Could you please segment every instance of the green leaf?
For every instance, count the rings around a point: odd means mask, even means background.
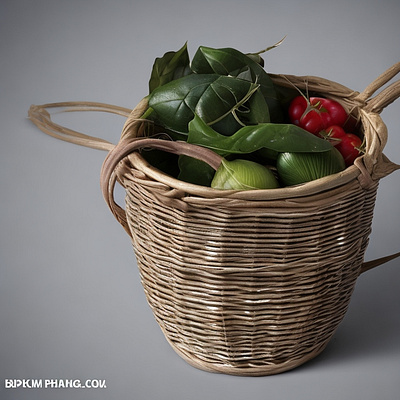
[[[197,159],[190,157],[180,155],[178,163],[180,171],[178,178],[183,181],[204,186],[210,186],[215,173],[214,169],[206,163]]]
[[[149,83],[149,93],[153,92],[156,88],[174,80],[192,73],[190,66],[190,62],[186,42],[179,51],[175,52],[173,51],[165,53],[163,57],[155,59]]]
[[[232,113],[225,117],[220,121],[212,125],[212,128],[216,131],[226,136],[230,136],[244,125],[255,125],[264,122],[270,122],[268,106],[264,98],[259,90],[256,90],[249,100],[237,109],[235,113]]]
[[[179,172],[178,162],[179,156],[160,150],[152,149],[150,150],[142,151],[141,154],[144,159],[154,167],[174,177],[178,177],[180,170]]]
[[[245,125],[253,125],[261,123],[270,122],[270,118],[269,109],[265,99],[262,94],[260,90],[257,90],[245,104],[239,109],[237,113],[241,121],[243,121]]]
[[[231,76],[248,81],[259,84],[262,93],[270,110],[271,121],[280,123],[283,119],[283,112],[276,93],[274,85],[272,80],[264,68],[258,63],[247,55],[233,48],[226,48],[216,49],[208,47],[200,46],[193,58],[191,66],[193,72],[200,74],[210,74],[214,73],[222,75]]]
[[[212,125],[220,121],[231,114],[235,114],[238,109],[248,100],[259,87],[257,84],[227,76],[222,76],[215,74],[192,74],[175,80],[155,89],[149,96],[149,105],[154,111],[152,117],[157,124],[173,131],[181,133],[187,133],[189,123],[196,113],[207,124]]]
[[[221,135],[206,124],[200,117],[196,115],[189,125],[188,142],[210,148],[222,156],[226,156],[230,154],[242,154],[251,153],[263,148],[266,148],[278,152],[322,152],[330,150],[332,146],[328,141],[320,138],[310,133],[295,125],[289,124],[283,124],[265,123],[253,126],[247,126],[240,129],[233,135],[228,137]]]
[[[286,87],[278,85],[275,85],[275,89],[277,96],[279,102],[284,110],[288,110],[291,101],[300,94],[299,90],[293,87]],[[306,95],[305,91],[304,94]]]

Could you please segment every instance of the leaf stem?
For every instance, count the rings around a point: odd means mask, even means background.
[[[276,43],[271,46],[267,47],[267,48],[260,51],[253,53],[249,53],[252,55],[259,55],[277,47],[281,44],[282,44],[285,39],[286,39],[287,35],[286,34],[283,38]]]

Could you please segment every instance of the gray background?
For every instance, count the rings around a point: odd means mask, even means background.
[[[361,91],[382,72],[400,59],[400,3],[396,0],[345,1],[187,0],[110,1],[0,0],[0,203],[0,399],[136,399],[254,399],[397,400],[400,392],[400,296],[399,292],[400,260],[394,261],[360,276],[347,315],[324,353],[304,366],[280,375],[256,378],[235,377],[203,372],[188,365],[175,354],[162,335],[145,300],[129,238],[114,219],[103,201],[99,187],[99,172],[106,153],[55,140],[39,131],[26,118],[30,104],[78,100],[98,101],[133,108],[146,93],[153,60],[169,50],[178,50],[186,40],[192,56],[199,45],[215,47],[234,47],[245,52],[257,51],[288,35],[284,43],[266,57],[269,72],[321,76]],[[395,173],[381,181],[376,207],[370,244],[365,259],[371,259],[399,251],[400,223],[399,211],[400,173]],[[96,113],[57,116],[54,118],[70,127],[117,142],[124,120],[120,117]],[[4,389],[4,378],[106,379],[107,389],[35,389]],[[385,154],[394,161],[400,162],[399,100],[381,114],[389,129],[389,141]]]

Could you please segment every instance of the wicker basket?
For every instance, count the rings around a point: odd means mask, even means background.
[[[30,107],[30,117],[42,130],[59,138],[92,147],[110,150],[103,165],[101,176],[102,191],[110,209],[131,237],[146,298],[166,338],[176,352],[191,365],[206,371],[253,376],[276,374],[296,367],[313,358],[323,351],[346,313],[358,277],[362,272],[397,257],[400,253],[364,264],[364,255],[368,242],[379,180],[400,167],[385,157],[382,151],[387,140],[387,129],[379,113],[400,95],[400,80],[394,83],[372,98],[374,93],[393,78],[400,70],[400,62],[383,74],[360,94],[336,83],[318,77],[272,76],[276,83],[287,85],[287,78],[297,86],[340,101],[359,123],[367,144],[366,154],[343,172],[298,186],[270,190],[236,191],[218,190],[182,182],[165,174],[148,164],[140,154],[140,148],[151,147],[196,156],[198,149],[194,146],[157,139],[144,138],[148,122],[139,118],[147,105],[144,99],[129,115],[117,145],[71,131],[52,123],[46,108],[65,106],[69,110],[102,110],[128,115],[127,109],[91,103],[57,103]],[[126,189],[125,210],[116,204],[113,197],[114,186],[117,181]]]

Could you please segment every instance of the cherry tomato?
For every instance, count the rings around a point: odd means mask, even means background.
[[[350,133],[346,133],[345,135],[339,138],[340,140],[335,146],[339,151],[342,155],[344,159],[347,166],[352,165],[354,161],[360,154],[360,149],[362,142],[360,138],[354,134]]]
[[[294,98],[290,104],[288,109],[289,117],[292,123],[301,127],[309,132],[318,135],[320,131],[321,131],[332,125],[342,126],[347,120],[348,116],[344,108],[337,102],[333,100],[319,97],[312,97],[308,100],[303,96],[300,95]]]
[[[346,131],[341,127],[337,125],[332,125],[320,132],[320,136],[326,139],[327,139],[335,146],[340,142],[340,138],[345,136],[346,135]]]

